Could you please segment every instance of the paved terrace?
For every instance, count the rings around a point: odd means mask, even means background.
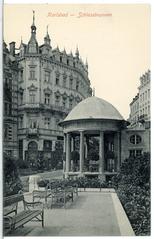
[[[73,203],[69,202],[67,204],[67,209],[59,208],[45,209],[45,226],[46,227],[42,228],[39,222],[31,222],[27,224],[22,228],[15,231],[11,236],[133,236],[134,234],[130,224],[121,204],[114,190],[102,189],[101,193],[97,190],[93,191],[79,192],[79,195],[75,197]],[[48,201],[48,205],[50,205],[50,201]]]

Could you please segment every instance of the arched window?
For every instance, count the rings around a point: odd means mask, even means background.
[[[28,145],[28,150],[37,151],[38,150],[38,146],[36,142],[35,141],[31,141]]]
[[[136,145],[137,144],[141,143],[142,139],[141,136],[137,135],[133,135],[130,137],[130,141],[131,143]]]

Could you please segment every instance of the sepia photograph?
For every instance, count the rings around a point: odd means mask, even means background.
[[[151,137],[151,68],[150,63],[151,48],[150,43],[151,5],[145,3],[139,4],[101,3],[53,3],[7,3],[3,3],[2,61],[3,97],[2,108],[2,146],[3,150],[2,155],[3,189],[2,196],[3,206],[2,219],[3,237],[30,237],[93,236],[151,236],[151,171],[150,167]]]

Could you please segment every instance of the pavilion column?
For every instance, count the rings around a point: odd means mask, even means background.
[[[99,173],[102,174],[104,173],[104,132],[102,131],[100,131],[100,135],[99,148]]]
[[[84,172],[83,171],[84,159],[84,132],[82,131],[80,131],[80,173]]]
[[[119,130],[117,133],[117,171],[121,170],[120,169],[121,159],[121,133]]]
[[[63,151],[65,159],[64,161],[63,159],[63,172],[65,172],[66,168],[65,169],[66,165],[66,134],[64,133],[63,147]]]
[[[71,151],[74,151],[75,149],[75,140],[73,136],[71,139]]]
[[[66,135],[66,173],[68,173],[70,168],[70,135],[68,132]]]

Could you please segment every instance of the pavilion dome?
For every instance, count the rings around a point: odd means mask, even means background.
[[[103,119],[120,120],[124,120],[120,113],[119,112],[112,104],[100,98],[93,96],[91,97],[89,97],[82,101],[76,106],[75,106],[65,119],[63,122],[78,120],[85,119]]]

